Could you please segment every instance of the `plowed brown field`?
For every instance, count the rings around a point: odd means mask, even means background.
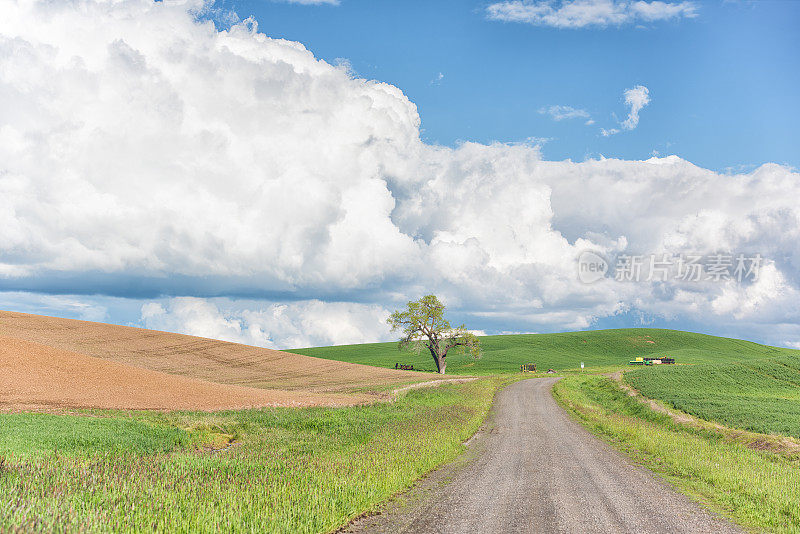
[[[393,370],[321,359],[267,349],[203,338],[121,326],[0,311],[0,409],[57,408],[184,409],[210,410],[262,406],[301,406],[357,404],[379,399],[386,388],[435,379],[438,375]]]

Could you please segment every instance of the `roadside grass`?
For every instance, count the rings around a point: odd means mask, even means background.
[[[479,428],[489,409],[496,389],[509,380],[484,379],[476,381],[410,391],[393,402],[343,408],[290,409],[283,408],[211,413],[96,412],[69,416],[33,414],[0,415],[0,530],[47,531],[131,532],[150,531],[189,532],[329,532],[410,486],[419,477],[463,451],[463,442]],[[235,439],[234,445],[215,452],[206,448],[213,443],[218,447]]]
[[[754,432],[785,435],[800,438],[800,354],[771,359],[758,360],[668,368],[661,366],[630,371],[623,375],[625,380],[645,396],[662,401],[673,407],[702,419]]]
[[[662,475],[682,491],[747,527],[775,532],[800,532],[800,457],[752,449],[741,443],[732,442],[719,432],[678,424],[666,415],[656,412],[623,391],[608,377],[597,375],[578,375],[564,378],[555,384],[553,392],[558,402],[592,431],[610,442],[650,469]]]
[[[790,349],[766,346],[747,341],[672,330],[639,328],[548,334],[519,334],[481,337],[482,357],[476,361],[467,355],[457,354],[448,355],[447,374],[481,375],[503,373],[518,373],[520,365],[534,362],[542,372],[551,368],[557,371],[578,368],[583,361],[587,368],[626,365],[628,361],[638,356],[655,355],[674,358],[680,363],[693,364],[767,358],[800,353]],[[415,369],[435,371],[430,355],[398,350],[397,343],[374,343],[369,344],[293,349],[287,351],[321,358],[393,368],[396,363],[414,364]]]
[[[162,453],[179,448],[200,447],[203,437],[198,433],[191,433],[180,428],[138,421],[132,418],[73,416],[42,414],[2,414],[0,418],[0,455],[25,456],[46,450],[65,454],[110,452],[146,454]]]

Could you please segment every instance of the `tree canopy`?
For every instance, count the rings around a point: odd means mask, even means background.
[[[480,344],[478,338],[463,325],[453,328],[444,317],[445,305],[434,295],[427,295],[416,301],[408,302],[406,309],[401,311],[396,311],[390,316],[389,321],[393,331],[402,330],[402,337],[399,343],[400,348],[411,348],[419,352],[424,347],[429,351],[436,365],[437,371],[441,374],[445,374],[446,364],[446,356],[451,349],[467,352],[477,359],[480,355]]]

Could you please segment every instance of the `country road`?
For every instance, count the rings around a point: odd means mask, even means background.
[[[390,505],[382,514],[361,519],[347,528],[345,532],[474,533],[541,532],[583,533],[594,532],[669,533],[742,532],[719,517],[704,510],[645,469],[635,465],[573,421],[556,403],[549,392],[556,378],[528,379],[511,385],[497,395],[489,425],[471,441],[465,458],[433,473],[407,494]]]

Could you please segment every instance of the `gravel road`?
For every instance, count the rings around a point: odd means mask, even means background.
[[[553,400],[550,391],[557,378],[528,379],[511,385],[498,394],[489,424],[469,443],[469,451],[464,458],[433,473],[408,493],[393,502],[379,515],[364,518],[352,524],[345,532],[482,533],[530,532],[563,533],[611,532],[652,533],[732,533],[741,531],[716,515],[706,511],[645,469],[635,465],[573,421]]]

